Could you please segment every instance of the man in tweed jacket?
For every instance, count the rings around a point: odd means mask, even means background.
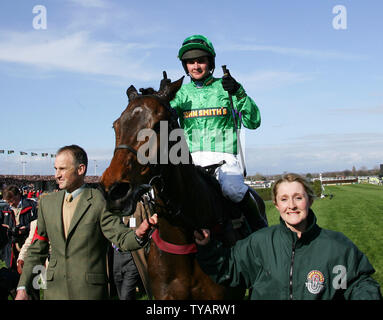
[[[48,268],[46,272],[46,290],[44,290],[44,298],[57,300],[62,299],[77,300],[108,299],[108,283],[106,263],[106,256],[109,240],[123,250],[135,250],[141,248],[136,238],[144,238],[151,228],[146,220],[137,228],[135,232],[123,225],[121,219],[106,210],[104,197],[99,190],[87,187],[84,183],[88,160],[85,151],[79,146],[73,145],[64,147],[58,150],[55,162],[55,177],[61,191],[47,195],[40,201],[36,233],[27,254],[19,284],[16,299],[29,299],[28,291],[37,286],[38,272],[44,265],[51,245],[51,250]],[[154,217],[151,222],[156,222]]]

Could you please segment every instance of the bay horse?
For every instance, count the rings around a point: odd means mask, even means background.
[[[111,210],[124,211],[123,215],[133,214],[137,203],[144,193],[151,194],[149,204],[158,215],[158,226],[152,236],[148,257],[148,271],[154,298],[161,300],[169,299],[186,300],[194,299],[205,300],[243,298],[245,290],[241,288],[227,288],[215,283],[201,269],[196,259],[196,249],[193,232],[202,228],[216,230],[215,236],[227,245],[233,245],[236,240],[246,236],[242,227],[242,235],[237,232],[235,238],[224,236],[233,234],[233,229],[227,213],[234,208],[223,195],[216,179],[194,165],[185,139],[180,136],[177,142],[170,140],[171,132],[180,128],[175,114],[169,103],[181,86],[184,77],[172,83],[168,82],[157,92],[152,89],[140,89],[141,94],[131,85],[127,91],[129,104],[118,119],[114,121],[113,126],[115,133],[115,152],[110,164],[101,177],[101,183],[107,202],[107,208]],[[176,163],[170,159],[171,148],[176,148],[179,154],[183,152],[187,160]],[[139,159],[146,155],[152,160],[145,163]],[[145,129],[148,133],[144,140],[140,135]],[[161,129],[163,124],[168,125],[166,132]]]

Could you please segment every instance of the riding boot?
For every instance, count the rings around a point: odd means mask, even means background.
[[[266,223],[265,218],[264,206],[260,206],[253,197],[249,189],[245,195],[243,199],[238,203],[240,209],[244,215],[249,225],[252,232],[256,231],[263,227],[267,226],[267,221]]]

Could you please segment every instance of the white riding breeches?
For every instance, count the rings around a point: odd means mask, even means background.
[[[217,164],[224,160],[225,164],[222,165],[215,170],[215,175],[221,186],[222,191],[224,196],[236,203],[240,202],[243,198],[245,194],[248,190],[248,186],[244,183],[244,179],[241,167],[240,162],[237,156],[232,154],[226,153],[211,152],[203,151],[200,151],[191,153],[194,164],[205,167],[210,165]]]

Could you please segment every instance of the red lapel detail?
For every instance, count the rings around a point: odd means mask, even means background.
[[[28,206],[30,207],[23,208],[20,212],[20,214],[23,214],[27,212],[32,209],[32,206]]]
[[[197,249],[196,244],[177,245],[166,242],[160,238],[158,229],[156,229],[152,234],[152,238],[155,243],[159,249],[165,252],[181,255],[193,253],[197,253]]]

